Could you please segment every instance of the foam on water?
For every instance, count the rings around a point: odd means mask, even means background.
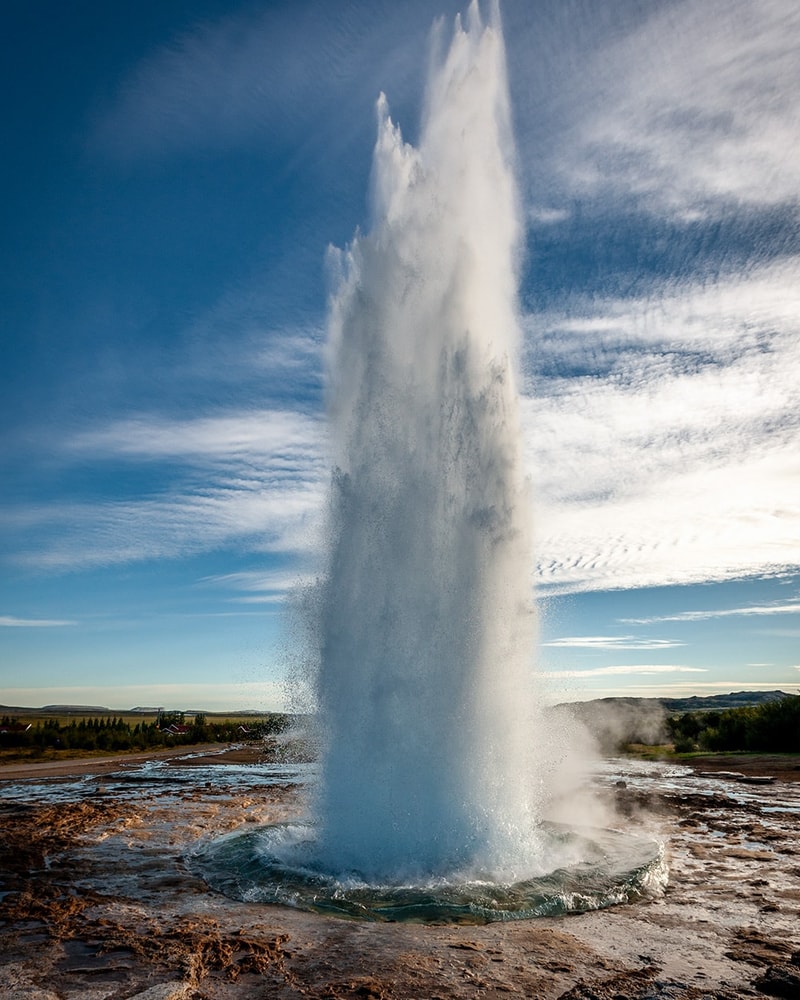
[[[314,829],[302,823],[287,823],[231,835],[200,846],[187,859],[189,867],[226,895],[247,902],[277,903],[337,916],[380,921],[483,923],[590,911],[660,893],[668,879],[663,847],[652,840],[608,830],[578,831],[546,823],[540,831],[547,861],[542,868],[515,882],[499,881],[494,872],[469,870],[408,880],[397,877],[376,882],[366,881],[357,874],[334,875],[317,853],[319,843]]]

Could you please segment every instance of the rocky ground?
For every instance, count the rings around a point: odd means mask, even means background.
[[[220,779],[166,790],[141,784],[134,795],[104,786],[105,774],[78,801],[26,801],[24,795],[3,799],[0,776],[0,995],[8,1000],[145,1000],[255,998],[435,998],[520,996],[550,1000],[704,1000],[740,997],[800,997],[800,786],[787,768],[781,782],[762,787],[742,784],[733,776],[674,774],[674,769],[645,777],[621,760],[617,774],[603,784],[603,794],[613,798],[625,827],[656,831],[667,838],[671,877],[664,897],[578,916],[475,926],[363,923],[275,907],[234,902],[212,892],[186,869],[184,854],[198,840],[248,824],[278,821],[298,813],[300,792],[292,785],[274,786],[267,795],[238,784],[232,794],[219,767]],[[697,770],[762,773],[768,761],[739,761],[718,769],[705,762]]]

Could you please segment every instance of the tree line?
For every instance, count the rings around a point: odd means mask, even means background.
[[[4,716],[0,722],[0,727],[8,730],[0,735],[0,747],[40,750],[50,749],[119,751],[220,742],[228,743],[243,739],[258,739],[283,731],[288,725],[288,717],[275,713],[246,724],[246,733],[242,731],[242,722],[227,720],[210,723],[204,715],[198,714],[185,726],[182,713],[165,713],[157,721],[130,723],[121,717],[80,719],[63,723],[56,719],[39,720],[24,732],[17,718]],[[169,725],[178,726],[180,731],[169,732]]]
[[[782,699],[751,706],[714,711],[687,712],[667,719],[667,727],[676,752],[690,752],[698,750],[719,751],[748,751],[786,753],[800,753],[800,695],[789,695]]]

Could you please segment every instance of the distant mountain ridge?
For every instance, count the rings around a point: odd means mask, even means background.
[[[56,715],[155,715],[161,713],[181,713],[187,716],[205,715],[210,717],[217,716],[251,716],[258,717],[277,713],[256,709],[233,709],[218,711],[158,707],[138,706],[128,709],[112,709],[106,706],[70,704],[52,704],[39,707],[0,705],[0,715],[45,715],[49,713]]]
[[[647,706],[654,707],[659,704],[669,714],[678,712],[719,710],[758,705],[766,702],[777,701],[792,695],[780,690],[771,690],[767,691],[742,691],[704,696],[693,696],[682,698],[660,698],[610,697],[577,702],[571,704],[600,706]]]
[[[669,734],[666,722],[668,717],[682,715],[687,712],[720,711],[764,704],[798,696],[778,690],[765,691],[741,691],[715,695],[680,698],[649,698],[613,697],[558,705],[555,709],[582,723],[595,739],[602,752],[613,754],[625,743],[640,743],[654,745],[669,742]]]
[[[776,701],[792,696],[788,693],[780,690],[752,692],[742,691],[722,695],[700,696],[693,696],[681,699],[660,699],[666,710],[670,712],[721,710],[756,705],[768,702]]]
[[[52,704],[43,706],[39,711],[44,712],[67,713],[73,713],[96,712],[105,713],[111,711],[103,706],[89,705]]]
[[[660,709],[668,715],[688,711],[720,710],[761,704],[793,696],[781,690],[761,691],[742,691],[704,696],[692,696],[684,698],[640,698],[620,696],[565,703],[561,707],[575,709],[581,715],[581,706],[591,706],[596,709],[606,706],[610,709],[615,708],[633,710],[640,708]],[[0,714],[7,715],[42,714],[50,713],[67,714],[156,714],[165,708],[139,706],[129,709],[111,709],[105,706],[61,704],[50,704],[38,708],[0,705]],[[245,709],[221,711],[169,709],[190,716],[201,714],[210,716],[229,715],[264,715],[263,710]]]

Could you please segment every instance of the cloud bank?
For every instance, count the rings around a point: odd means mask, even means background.
[[[611,589],[777,574],[800,563],[800,492],[800,311],[794,266],[776,265],[710,286],[686,284],[653,300],[603,300],[574,318],[544,314],[527,318],[530,338],[544,331],[529,369],[526,433],[537,505],[540,561],[536,572],[540,584],[558,590]],[[585,357],[592,374],[560,376],[558,369],[566,355],[574,367]]]
[[[800,165],[793,153],[800,116],[800,67],[796,55],[800,31],[800,13],[794,4],[781,0],[710,0],[702,3],[663,4],[637,28],[603,50],[587,68],[585,116],[575,125],[571,147],[561,151],[565,184],[577,192],[635,201],[651,210],[687,215],[707,213],[713,203],[796,204],[800,181]]]
[[[328,475],[324,452],[324,428],[319,418],[301,413],[261,410],[179,420],[144,414],[66,436],[59,452],[66,463],[87,464],[99,469],[110,463],[149,467],[157,486],[150,494],[30,506],[7,515],[9,520],[16,516],[19,536],[27,544],[15,558],[29,566],[50,570],[65,570],[160,558],[174,559],[242,544],[255,551],[307,554],[317,546],[324,487]]]

